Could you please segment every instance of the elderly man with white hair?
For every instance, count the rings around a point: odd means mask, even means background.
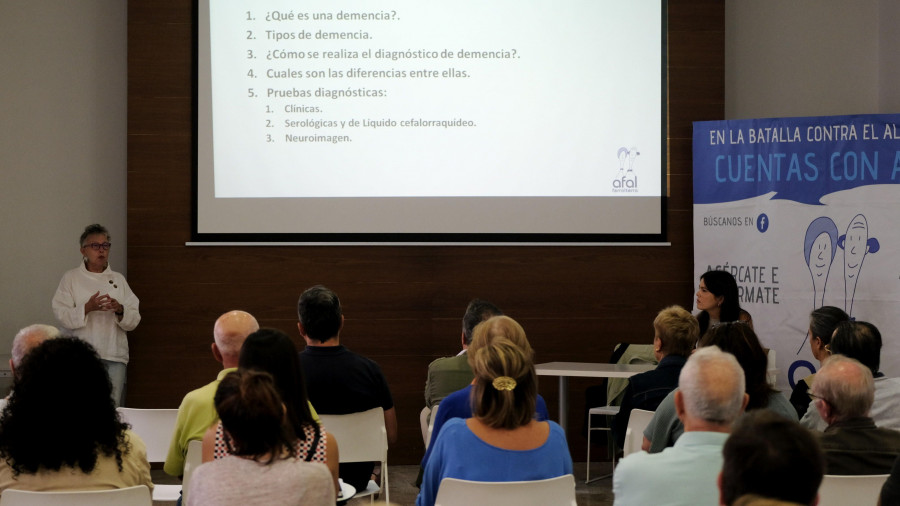
[[[655,454],[641,452],[630,455],[621,461],[615,471],[613,479],[614,504],[618,506],[655,504],[681,505],[718,504],[719,496],[717,480],[723,461],[722,450],[733,423],[743,411],[749,399],[745,391],[745,379],[743,370],[733,355],[721,351],[718,347],[710,346],[698,350],[690,357],[679,376],[679,387],[674,397],[677,414],[684,426],[685,432],[673,446]]]
[[[900,431],[877,427],[875,421],[869,416],[874,399],[875,387],[871,370],[858,361],[842,355],[834,355],[827,359],[816,376],[810,393],[814,399],[813,403],[821,417],[828,425],[819,437],[826,459],[826,473],[832,475],[869,475],[889,473],[900,452]]]
[[[33,324],[19,330],[13,341],[11,355],[9,362],[10,368],[14,378],[18,375],[22,361],[29,352],[46,340],[59,337],[61,333],[58,328],[50,325],[40,324]],[[0,411],[7,405],[8,398],[0,399]]]

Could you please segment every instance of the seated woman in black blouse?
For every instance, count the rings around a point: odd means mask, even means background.
[[[682,307],[676,305],[668,307],[660,311],[654,320],[653,325],[655,334],[653,340],[654,352],[659,363],[656,369],[632,376],[626,389],[619,413],[615,416],[613,432],[617,445],[621,448],[624,444],[624,438],[630,414],[633,409],[642,409],[654,412],[661,401],[678,386],[679,374],[691,353],[699,337],[699,325],[697,319]]]
[[[696,294],[696,306],[700,313],[696,316],[700,326],[700,336],[702,337],[711,326],[720,323],[739,321],[749,324],[751,329],[753,328],[751,314],[740,307],[738,286],[733,275],[727,271],[717,270],[711,270],[701,275],[698,290]]]
[[[849,321],[849,316],[842,310],[833,306],[824,306],[815,310],[810,314],[808,336],[812,355],[821,365],[825,359],[830,356],[830,342],[836,327],[842,322]],[[799,418],[803,418],[812,399],[807,392],[812,384],[815,372],[796,383],[789,400],[798,413]]]

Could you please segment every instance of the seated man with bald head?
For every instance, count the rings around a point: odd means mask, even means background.
[[[840,355],[830,356],[816,375],[811,392],[814,399],[813,403],[822,418],[828,425],[819,438],[826,458],[826,473],[833,475],[869,475],[889,473],[900,452],[900,431],[878,427],[869,414],[873,402],[875,389],[872,374],[868,367],[853,359]]]
[[[719,498],[717,478],[723,462],[722,450],[733,423],[746,407],[749,397],[745,392],[745,378],[743,370],[733,355],[723,352],[716,345],[699,349],[688,360],[680,372],[679,385],[674,398],[677,415],[683,423],[685,432],[673,445],[656,454],[641,452],[633,454],[620,461],[613,476],[614,504],[618,506],[631,505],[640,506],[654,504],[681,505],[716,504]]]
[[[216,379],[208,384],[190,392],[185,396],[179,408],[176,425],[164,467],[166,473],[173,476],[182,476],[189,442],[193,440],[202,440],[204,433],[218,418],[214,404],[214,396],[220,381],[230,372],[237,370],[241,347],[248,335],[259,330],[259,325],[253,316],[243,311],[230,311],[220,316],[216,321],[214,327],[214,341],[211,346],[212,355],[223,367]]]

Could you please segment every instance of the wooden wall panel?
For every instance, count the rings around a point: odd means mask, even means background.
[[[524,325],[540,360],[606,361],[617,342],[649,343],[652,318],[660,308],[675,303],[690,307],[695,285],[692,274],[691,139],[692,121],[718,119],[724,116],[724,2],[713,0],[669,0],[669,136],[670,152],[668,247],[186,247],[190,237],[192,149],[191,74],[191,2],[129,1],[128,194],[128,280],[142,302],[143,323],[130,334],[132,360],[129,366],[129,404],[140,407],[175,407],[186,392],[208,382],[219,369],[209,352],[213,320],[226,309],[243,308],[256,315],[263,325],[282,329],[301,343],[296,333],[296,299],[303,289],[318,282],[328,285],[342,297],[347,319],[342,339],[347,346],[378,361],[390,382],[400,421],[400,443],[390,450],[392,464],[418,463],[423,451],[418,425],[426,367],[432,359],[457,352],[461,316],[468,299],[477,296],[492,300]],[[593,381],[572,380],[570,443],[574,459],[583,461],[585,441],[580,434],[583,389]],[[556,378],[543,377],[540,390],[556,417]]]

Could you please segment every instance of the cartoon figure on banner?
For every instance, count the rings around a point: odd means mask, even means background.
[[[824,301],[828,277],[836,252],[838,240],[838,228],[831,218],[823,216],[815,219],[808,226],[804,241],[804,257],[812,278],[813,288],[813,310],[824,305]],[[815,366],[807,360],[797,360],[789,367],[788,378],[791,389],[797,384],[794,377],[798,368],[807,368],[811,374],[816,371]],[[809,337],[808,330],[797,352],[798,356],[804,348]]]
[[[812,278],[814,292],[813,309],[823,306],[828,276],[836,251],[838,240],[838,229],[834,222],[831,218],[823,216],[812,221],[807,229],[804,242],[804,256]]]
[[[845,311],[852,317],[852,309],[860,273],[865,256],[869,253],[876,253],[881,248],[878,241],[875,237],[870,238],[867,221],[864,215],[858,214],[851,220],[846,233],[838,239],[838,246],[844,250],[845,305]]]
[[[812,221],[807,230],[804,243],[804,255],[813,280],[814,292],[813,309],[824,305],[824,298],[828,275],[836,250],[835,246],[844,250],[845,311],[852,318],[852,308],[863,262],[867,254],[879,252],[880,245],[877,239],[869,236],[868,224],[865,216],[859,213],[851,220],[846,232],[835,240],[838,228],[829,217],[819,217]],[[796,383],[795,376],[798,370],[802,368],[808,369],[811,374],[817,370],[809,361],[797,360],[789,366],[788,379],[792,389]],[[807,333],[797,353],[799,356],[809,337]]]

